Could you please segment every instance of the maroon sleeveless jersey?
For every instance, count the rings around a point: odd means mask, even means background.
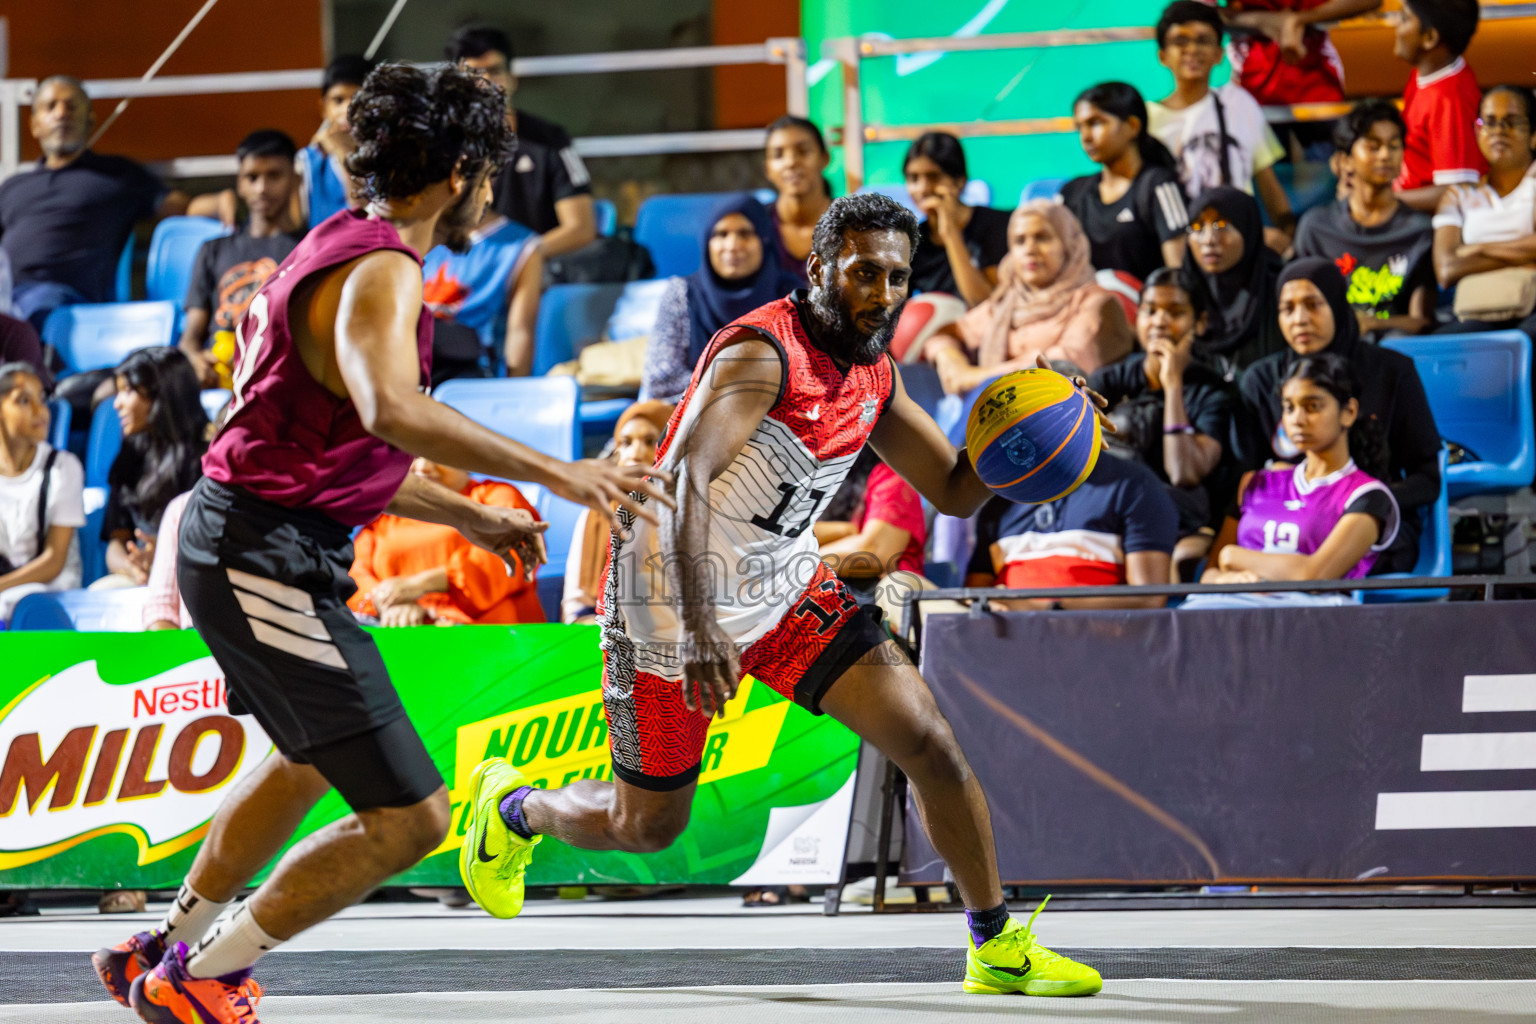
[[[233,380],[234,397],[231,415],[202,460],[206,476],[284,507],[316,509],[349,526],[365,524],[383,511],[403,481],[413,457],[366,432],[351,400],[334,395],[311,376],[294,342],[290,320],[292,295],[308,278],[374,251],[395,249],[420,263],[420,256],[402,241],[393,226],[362,211],[346,211],[330,217],[310,231],[253,298],[236,331],[237,359]],[[424,304],[416,329],[422,385],[430,382],[432,316]]]

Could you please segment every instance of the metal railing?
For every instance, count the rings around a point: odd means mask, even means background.
[[[768,64],[785,67],[787,111],[805,117],[809,112],[806,45],[800,37],[776,37],[754,44],[516,58],[511,69],[519,78]],[[172,76],[150,79],[96,79],[84,83],[92,99],[111,99],[306,90],[320,87],[322,68],[263,72]],[[585,158],[747,150],[761,147],[765,135],[760,128],[581,137],[574,140],[574,149]],[[0,180],[21,167],[21,109],[30,105],[39,82],[35,79],[0,79]],[[233,155],[183,157],[151,166],[167,178],[232,175],[236,169]]]
[[[1229,584],[1174,584],[1075,586],[1011,589],[995,587],[969,587],[914,590],[900,596],[903,607],[900,636],[921,638],[921,604],[938,601],[968,603],[968,615],[990,614],[992,601],[1043,599],[1047,600],[1140,597],[1183,597],[1205,594],[1244,594],[1297,592],[1350,594],[1365,591],[1425,590],[1480,590],[1484,601],[1496,600],[1498,587],[1536,587],[1536,574],[1516,575],[1481,575],[1438,577],[1370,577],[1352,580],[1277,581]]]
[[[867,122],[864,115],[861,67],[863,60],[918,54],[979,52],[1076,46],[1154,40],[1155,34],[1152,28],[1140,26],[989,34],[969,37],[933,37],[904,39],[864,36],[828,40],[824,45],[825,55],[837,62],[842,72],[844,125],[830,133],[833,142],[843,145],[846,186],[850,193],[864,186],[866,177],[865,146],[872,143],[913,140],[928,131],[943,131],[958,137],[1021,136],[1070,133],[1076,130],[1070,115],[990,121],[938,122],[892,125]],[[1350,110],[1350,103],[1312,103],[1263,108],[1270,123],[1305,122],[1335,119]],[[1495,3],[1481,6],[1484,21],[1536,17],[1536,3]],[[1342,23],[1348,25],[1383,21],[1390,14],[1376,14]]]

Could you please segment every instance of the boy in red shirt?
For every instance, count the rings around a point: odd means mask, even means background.
[[[1463,57],[1479,22],[1479,0],[1404,0],[1395,35],[1394,54],[1415,67],[1404,93],[1404,118],[1407,127],[1402,171],[1394,185],[1402,201],[1419,210],[1433,212],[1445,187],[1454,184],[1475,184],[1488,169],[1475,137],[1481,91],[1474,73]]]

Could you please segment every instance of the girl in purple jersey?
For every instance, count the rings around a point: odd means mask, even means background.
[[[1367,423],[1356,428],[1359,406],[1347,362],[1336,356],[1326,354],[1298,359],[1281,383],[1285,431],[1304,457],[1294,465],[1276,464],[1245,476],[1239,489],[1239,518],[1228,517],[1201,582],[1230,583],[1362,578],[1369,573],[1379,553],[1391,544],[1398,526],[1399,511],[1388,487],[1360,466],[1373,467],[1379,460]]]

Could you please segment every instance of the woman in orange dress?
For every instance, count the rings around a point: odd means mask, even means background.
[[[376,617],[383,626],[538,623],[546,621],[537,594],[534,573],[527,572],[514,553],[511,572],[499,557],[470,543],[454,528],[384,514],[363,528],[354,540],[355,555],[350,574],[359,588],[347,604],[359,615]],[[466,472],[417,458],[411,471],[485,505],[525,509],[538,518],[537,512],[514,486],[497,481],[473,481]]]

